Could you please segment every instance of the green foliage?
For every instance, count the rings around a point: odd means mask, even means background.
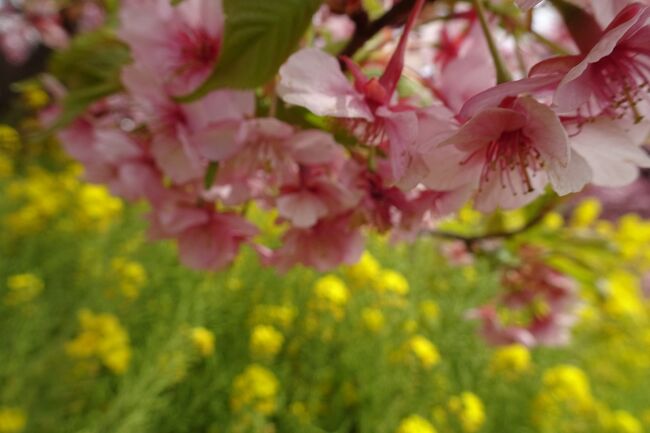
[[[55,52],[51,59],[49,71],[66,86],[68,92],[62,103],[62,111],[53,128],[64,127],[84,112],[90,104],[116,92],[121,88],[120,72],[122,67],[129,61],[130,55],[127,47],[123,44],[109,31],[105,29],[81,35],[73,39],[71,45],[68,49]]]
[[[180,267],[172,243],[146,243],[140,209],[120,204],[102,188],[78,182],[74,167],[44,170],[32,164],[12,176],[0,170],[0,192],[7,198],[0,203],[0,274],[0,384],[0,427],[16,409],[25,415],[24,433],[70,432],[75,433],[262,433],[272,431],[280,433],[415,433],[432,431],[400,428],[404,419],[416,415],[442,433],[641,433],[640,421],[650,406],[646,390],[650,374],[650,306],[640,298],[634,262],[646,256],[644,239],[650,239],[650,223],[628,216],[617,225],[597,220],[593,204],[582,205],[568,224],[556,213],[504,245],[516,252],[517,245],[534,243],[565,259],[565,271],[575,276],[577,263],[588,277],[583,280],[585,309],[571,347],[504,352],[486,346],[477,333],[477,323],[466,319],[467,311],[490,300],[499,290],[500,272],[487,257],[478,257],[472,265],[450,265],[439,252],[440,242],[429,238],[409,246],[388,244],[384,238],[373,238],[360,264],[325,275],[300,267],[284,275],[261,267],[253,251],[247,249],[229,270],[218,274],[201,274]],[[531,217],[523,211],[521,215],[503,214],[504,228],[514,230]],[[476,215],[464,210],[462,218],[448,226],[476,225]],[[573,413],[572,404],[579,396],[582,406]]]
[[[218,62],[212,74],[201,87],[186,99],[191,100],[198,98],[215,89],[227,87],[243,89],[257,87],[266,83],[274,76],[281,65],[297,47],[299,41],[309,26],[313,15],[323,0],[224,0],[224,11],[226,15],[226,25],[222,49]]]

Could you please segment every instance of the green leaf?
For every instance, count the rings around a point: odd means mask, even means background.
[[[68,49],[56,52],[50,60],[49,71],[61,81],[69,91],[62,103],[63,112],[50,130],[64,127],[85,111],[88,106],[94,102],[111,94],[118,92],[121,88],[120,74],[122,66],[128,62],[130,58],[128,48],[122,43],[109,30],[101,29],[97,31],[85,34],[76,37]]]
[[[226,87],[240,89],[255,88],[268,82],[277,72],[279,68],[295,49],[311,22],[313,15],[321,4],[323,0],[224,0],[224,9],[226,16],[226,24],[222,49],[219,60],[212,74],[200,88],[190,95],[180,99],[184,101],[195,100],[213,90]]]

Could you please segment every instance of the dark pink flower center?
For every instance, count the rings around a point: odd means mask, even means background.
[[[204,70],[212,67],[220,52],[221,42],[219,38],[211,36],[208,32],[203,29],[188,29],[179,33],[178,40],[180,47],[179,69],[178,73],[182,75],[187,72],[191,73]]]
[[[524,194],[532,192],[534,188],[532,178],[543,168],[544,164],[539,151],[521,129],[517,130],[503,132],[499,138],[490,142],[484,147],[472,153],[462,164],[466,164],[475,157],[482,157],[484,161],[480,178],[480,189],[489,182],[493,174],[498,176],[502,188],[509,188],[515,196],[520,192]]]
[[[618,45],[610,55],[593,64],[590,68],[591,77],[594,81],[593,91],[600,109],[615,117],[621,117],[631,112],[637,122],[641,120],[642,116],[637,109],[637,104],[648,97],[648,93],[650,89],[650,46],[644,47],[630,44],[628,40]]]

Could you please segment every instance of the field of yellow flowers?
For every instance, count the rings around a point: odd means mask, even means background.
[[[203,275],[180,267],[173,245],[147,242],[140,206],[129,206],[110,196],[103,187],[81,183],[79,169],[64,160],[53,145],[44,144],[38,152],[23,146],[16,131],[6,126],[0,127],[0,303],[0,433],[239,433],[257,432],[426,433],[640,433],[650,430],[650,306],[642,291],[642,275],[650,266],[650,223],[630,214],[615,222],[598,220],[599,204],[590,198],[568,215],[549,212],[537,226],[509,239],[510,252],[530,243],[544,249],[548,262],[580,283],[579,317],[569,346],[528,348],[518,344],[491,347],[482,339],[477,321],[468,319],[468,312],[499,293],[502,265],[512,259],[505,248],[498,256],[480,255],[450,264],[445,242],[429,238],[412,245],[395,245],[376,237],[359,263],[326,275],[300,268],[283,275],[260,266],[252,251],[245,251],[227,272]],[[467,235],[490,223],[467,209],[443,227]],[[503,215],[501,224],[516,231],[524,216],[514,213]],[[264,236],[274,236],[270,218],[259,211],[261,224],[268,220]]]

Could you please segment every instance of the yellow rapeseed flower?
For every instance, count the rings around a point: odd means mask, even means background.
[[[251,364],[243,372],[234,379],[232,387],[230,400],[231,406],[234,411],[240,411],[247,408],[263,415],[272,415],[277,409],[277,396],[279,389],[279,383],[275,375],[269,370],[257,364]]]
[[[367,285],[376,280],[381,270],[381,267],[379,263],[370,253],[365,251],[358,262],[353,265],[345,267],[345,275],[350,281],[353,286],[360,287]]]
[[[490,364],[490,371],[508,378],[513,379],[530,370],[531,366],[531,354],[527,347],[519,344],[514,344],[508,346],[502,347],[496,350],[493,355]]]
[[[425,300],[419,304],[419,310],[421,315],[425,318],[429,320],[437,320],[440,315],[440,309],[438,305],[435,301],[429,300]]]
[[[421,335],[415,335],[409,339],[407,345],[409,350],[424,368],[430,368],[436,365],[440,362],[440,355],[435,345],[425,337]]]
[[[437,433],[437,431],[431,423],[426,419],[418,415],[412,415],[402,420],[397,429],[396,433]]]
[[[132,300],[138,297],[143,286],[145,286],[147,282],[147,274],[145,269],[140,263],[124,258],[119,257],[112,260],[111,267],[119,289],[120,293],[125,297]]]
[[[584,411],[592,408],[594,401],[591,392],[589,380],[585,372],[576,366],[568,365],[560,365],[552,368],[545,371],[542,380],[543,385],[542,390],[542,394],[547,403],[564,406],[568,406],[568,409],[572,411]]]
[[[542,225],[546,228],[552,230],[557,230],[561,228],[564,224],[564,217],[560,213],[554,212],[548,212],[544,217],[542,221]]]
[[[49,95],[43,90],[41,86],[31,83],[21,86],[21,97],[25,104],[31,109],[38,110],[44,107],[48,104],[49,100]]]
[[[337,318],[342,318],[345,306],[350,298],[350,293],[344,282],[339,278],[333,275],[327,275],[318,279],[315,283],[314,288],[315,300],[314,307],[319,310],[331,312]]]
[[[20,433],[26,428],[27,418],[23,410],[12,407],[0,407],[0,433]]]
[[[286,330],[290,329],[297,315],[297,309],[292,305],[286,304],[288,305],[263,305],[255,306],[251,319],[252,325],[268,323],[278,326]]]
[[[402,296],[408,294],[409,290],[409,284],[406,278],[399,272],[392,270],[381,270],[374,281],[375,290],[380,293],[393,293]]]
[[[121,200],[110,195],[109,191],[104,186],[96,185],[83,185],[78,192],[75,203],[74,219],[78,226],[84,229],[102,231],[106,230],[113,220],[120,216],[123,208],[123,205]]]
[[[469,433],[474,433],[481,429],[485,422],[486,418],[484,406],[481,400],[476,394],[469,392],[464,392],[459,395],[451,398],[448,403],[449,410],[457,417],[464,432]]]
[[[640,421],[629,412],[622,410],[617,410],[612,413],[610,417],[608,417],[607,422],[608,431],[615,433],[644,433],[644,428]]]
[[[574,209],[571,219],[571,226],[582,228],[591,226],[595,222],[602,211],[602,205],[596,198],[589,198],[583,201]]]
[[[40,295],[44,287],[43,281],[36,275],[29,273],[11,275],[7,280],[7,286],[9,290],[5,296],[5,303],[8,305],[15,305],[27,303]]]
[[[131,357],[131,352],[128,333],[121,325],[117,317],[110,314],[96,314],[86,309],[79,311],[79,320],[81,327],[81,332],[76,338],[68,342],[65,347],[67,353],[70,357],[80,359],[95,359],[99,361],[108,369],[115,374],[124,374],[128,368]]]
[[[381,310],[377,308],[364,308],[361,314],[362,320],[365,328],[374,333],[380,332],[383,328],[385,324],[385,319],[383,314]]]
[[[11,154],[15,153],[20,147],[21,142],[20,135],[17,130],[10,126],[5,124],[0,124],[0,150]]]
[[[0,179],[7,179],[12,177],[14,173],[14,165],[12,160],[7,156],[1,153],[0,154]]]
[[[605,312],[616,317],[626,316],[634,318],[640,318],[645,314],[644,309],[644,302],[639,279],[637,276],[623,270],[617,270],[608,276],[607,281],[607,288],[606,299],[604,305]]]
[[[260,358],[272,358],[279,352],[284,342],[284,335],[272,326],[266,325],[258,325],[253,328],[250,339],[250,351],[253,357]]]
[[[206,358],[210,356],[214,353],[215,347],[215,337],[213,332],[203,327],[195,327],[191,329],[191,340],[195,348],[201,356]]]

